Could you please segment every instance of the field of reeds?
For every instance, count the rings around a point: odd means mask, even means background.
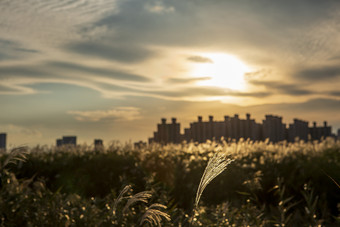
[[[157,144],[135,149],[131,145],[115,143],[108,147],[97,150],[88,146],[54,148],[53,147],[18,148],[0,155],[0,226],[180,226],[340,226],[340,142],[331,139],[320,142],[302,142],[272,144],[268,142],[233,141],[209,142],[203,144],[187,143],[161,146]]]

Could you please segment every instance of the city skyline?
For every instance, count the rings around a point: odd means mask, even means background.
[[[80,144],[93,140],[93,135],[108,142],[112,140],[131,141],[146,140],[160,118],[177,116],[183,125],[187,125],[199,114],[203,116],[213,115],[218,118],[227,115],[252,113],[254,119],[259,120],[266,114],[283,116],[290,123],[294,118],[322,122],[326,119],[333,128],[340,128],[340,26],[340,2],[332,0],[316,1],[303,0],[299,1],[243,0],[239,1],[201,0],[193,1],[171,0],[100,0],[96,1],[82,0],[19,0],[15,1],[3,0],[0,4],[0,130],[8,133],[7,144],[12,146],[44,144],[52,145],[60,135],[77,135]]]
[[[179,122],[177,122],[177,118],[171,118],[171,122],[167,123],[167,118],[162,118],[160,124],[157,124],[157,130],[153,132],[153,137],[149,137],[149,144],[154,142],[163,144],[174,143],[180,143],[184,141],[204,143],[209,140],[214,140],[218,141],[222,139],[229,141],[237,141],[241,139],[255,141],[264,141],[267,139],[271,142],[278,142],[283,141],[294,142],[297,140],[309,141],[307,140],[321,140],[330,137],[336,139],[340,138],[340,129],[337,130],[338,134],[332,133],[332,126],[328,125],[327,121],[324,121],[320,127],[315,120],[310,128],[308,123],[310,122],[295,118],[293,123],[287,124],[282,121],[283,120],[282,116],[278,116],[267,114],[262,122],[258,123],[253,119],[251,118],[251,114],[247,113],[245,119],[240,118],[238,114],[234,114],[234,116],[225,115],[222,121],[214,120],[214,116],[209,115],[208,120],[204,121],[202,116],[198,116],[196,122],[191,122],[189,127],[182,130]]]
[[[306,141],[311,140],[320,140],[329,137],[336,139],[340,139],[340,128],[333,128],[326,120],[321,123],[314,121],[311,123],[302,119],[293,118],[293,122],[285,122],[281,116],[266,114],[264,119],[258,123],[255,119],[251,118],[251,113],[246,113],[243,119],[238,113],[231,116],[225,114],[223,119],[215,119],[213,115],[209,115],[206,121],[201,115],[197,116],[197,121],[192,121],[185,127],[181,128],[181,124],[176,117],[171,117],[171,122],[167,122],[167,118],[161,118],[161,123],[157,123],[157,128],[153,132],[153,136],[149,136],[144,140],[124,141],[129,142],[138,148],[154,142],[162,144],[173,143],[180,143],[184,141],[204,143],[208,140],[214,140],[218,141],[222,139],[229,141],[241,139],[255,141],[263,141],[267,139],[271,142],[279,142],[285,140],[289,142],[293,142],[297,139]],[[32,145],[50,145],[58,147],[65,145],[77,146],[87,144],[100,149],[118,141],[113,139],[104,142],[93,134],[91,140],[81,140],[79,144],[79,139],[77,135],[64,135],[55,139],[53,144],[38,144]],[[0,149],[6,149],[7,139],[7,133],[0,133]],[[13,149],[13,143],[8,146]]]

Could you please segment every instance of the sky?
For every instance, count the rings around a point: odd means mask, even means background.
[[[208,0],[48,0],[0,0],[0,132],[7,132],[9,146],[28,145],[54,145],[56,139],[64,135],[76,135],[80,144],[92,144],[95,138],[102,138],[106,144],[118,140],[122,142],[145,140],[152,136],[161,118],[176,117],[181,124],[182,131],[201,114],[206,121],[211,114],[218,120],[223,120],[223,116],[239,114],[242,119],[247,112],[258,122],[262,122],[266,113],[282,116],[284,123],[292,123],[293,117],[322,125],[325,120],[332,126],[335,133],[340,125],[340,2],[335,0],[287,0],[283,1],[263,0]]]

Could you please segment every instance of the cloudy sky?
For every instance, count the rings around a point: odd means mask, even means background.
[[[56,138],[65,135],[78,135],[78,142],[91,144],[94,138],[102,138],[107,143],[113,140],[128,141],[145,140],[152,135],[161,117],[177,117],[183,129],[200,114],[206,120],[210,114],[221,120],[227,115],[251,113],[258,123],[263,121],[265,113],[283,116],[284,123],[290,123],[294,117],[320,124],[326,119],[336,132],[340,125],[340,3],[335,0],[287,0],[283,1],[263,0],[224,1],[220,0],[96,0],[0,0],[0,131],[8,133],[8,142],[13,145],[54,144]]]

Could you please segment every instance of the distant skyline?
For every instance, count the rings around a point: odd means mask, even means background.
[[[106,143],[112,140],[129,141],[148,140],[160,118],[177,117],[183,128],[199,115],[205,116],[214,115],[217,120],[227,115],[251,113],[256,121],[261,121],[266,113],[282,116],[286,124],[297,118],[321,125],[326,119],[335,133],[340,126],[340,2],[333,0],[272,1],[268,0],[253,1],[249,0],[232,1],[174,0],[52,0],[48,1],[36,0],[1,0],[0,8],[0,131],[8,134],[8,145],[18,145],[55,144],[55,139],[63,135],[77,135],[78,143],[92,143],[94,138],[101,138]]]

